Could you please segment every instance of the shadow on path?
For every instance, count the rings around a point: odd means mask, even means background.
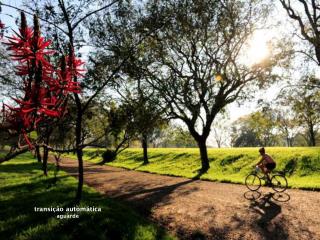
[[[123,169],[100,167],[93,165],[87,165],[85,168],[85,176],[97,174],[115,174],[112,179],[98,177],[93,180],[85,182],[90,186],[97,188],[105,183],[109,184],[114,181],[118,182],[119,186],[115,189],[107,188],[104,192],[107,196],[113,198],[128,202],[144,215],[150,216],[153,208],[159,205],[164,205],[169,204],[172,197],[171,194],[181,196],[190,194],[198,190],[198,187],[191,187],[183,188],[183,186],[197,181],[197,179],[187,179],[179,180],[179,182],[159,182],[159,180],[152,179],[152,180],[143,179],[147,175],[141,175],[142,179],[136,179],[132,176],[126,181],[124,177],[126,173],[130,173],[130,169],[129,171]],[[68,165],[66,166],[61,166],[61,168],[69,173],[77,174],[77,167]],[[138,173],[140,174],[150,174],[146,173]]]
[[[286,240],[289,236],[285,225],[284,220],[281,216],[277,220],[276,218],[281,212],[281,206],[276,203],[272,200],[274,193],[268,193],[258,200],[253,200],[250,205],[250,209],[254,210],[260,217],[257,219],[256,224],[258,227],[258,231],[263,235],[265,239],[277,239]]]
[[[248,200],[252,201],[257,200],[262,196],[264,197],[262,198],[266,198],[267,196],[278,202],[288,202],[290,199],[291,198],[289,194],[285,192],[272,192],[274,193],[269,192],[268,194],[264,195],[262,195],[262,192],[258,191],[246,191],[243,196]]]
[[[288,239],[299,240],[308,240],[318,233],[317,220],[313,221],[316,211],[308,212],[296,211],[300,203],[299,198],[303,199],[305,204],[309,204],[318,200],[318,193],[306,196],[305,192],[287,191],[292,195],[293,201],[289,201],[291,196],[286,193],[263,193],[269,188],[262,188],[263,192],[247,192],[243,196],[251,202],[243,201],[242,195],[245,186],[230,184],[231,185],[195,180],[203,174],[195,170],[193,179],[166,176],[126,170],[108,166],[96,166],[85,162],[85,180],[87,184],[95,188],[109,197],[126,203],[162,226],[173,232],[181,239],[187,240],[192,239],[211,239],[228,240],[232,239],[273,240],[284,240]],[[66,160],[64,169],[74,173],[77,168],[75,162]],[[280,202],[288,202],[281,206]]]
[[[146,215],[150,215],[153,207],[159,204],[164,205],[170,202],[170,194],[177,190],[181,187],[197,180],[190,179],[185,181],[169,185],[152,188],[148,188],[144,185],[137,185],[133,188],[122,189],[125,194],[119,195],[115,197],[125,201],[129,201],[133,204],[139,207],[140,212]],[[197,190],[197,188],[193,188],[186,190],[179,190],[179,195],[187,195],[192,193],[192,192]]]

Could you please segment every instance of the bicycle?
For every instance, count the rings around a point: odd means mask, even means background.
[[[252,191],[258,191],[262,185],[262,180],[266,181],[268,183],[264,174],[260,169],[261,168],[256,167],[255,170],[248,175],[247,176],[245,180],[245,184],[248,189]],[[288,183],[284,172],[282,172],[278,171],[271,174],[271,181],[269,182],[273,190],[277,192],[283,192],[287,189],[288,185]]]

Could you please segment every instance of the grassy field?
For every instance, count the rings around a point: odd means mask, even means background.
[[[128,149],[121,153],[113,163],[107,163],[111,166],[120,167],[142,171],[191,178],[196,176],[200,167],[200,162],[198,149],[164,149],[157,148],[153,149],[149,149],[149,157],[150,163],[146,165],[142,165],[142,149]],[[293,188],[316,189],[320,189],[320,148],[297,147],[293,148],[275,147],[273,148],[266,148],[267,153],[271,155],[276,160],[277,164],[276,170],[285,170],[289,186]],[[237,183],[244,183],[245,176],[251,171],[259,159],[258,148],[227,148],[223,149],[208,149],[209,158],[211,167],[207,173],[203,174],[200,178],[206,180]],[[94,149],[85,149],[85,159],[94,162],[100,162],[102,150]],[[74,159],[76,157],[71,155]]]
[[[34,240],[57,239],[61,240],[70,239],[126,239],[130,240],[137,239],[145,240],[160,239],[173,239],[162,230],[144,219],[129,208],[109,199],[103,197],[91,188],[85,186],[81,206],[85,207],[89,206],[100,207],[102,211],[94,213],[90,212],[81,212],[78,219],[57,219],[57,213],[49,212],[35,212],[33,207],[62,207],[73,206],[72,202],[74,197],[77,182],[75,178],[69,176],[64,172],[60,171],[56,182],[53,175],[54,165],[49,165],[50,170],[48,178],[43,176],[40,166],[32,157],[30,153],[19,156],[15,159],[0,165],[0,239],[6,240],[13,239],[17,240],[30,239]]]

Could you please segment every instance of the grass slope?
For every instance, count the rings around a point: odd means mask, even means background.
[[[0,165],[0,239],[13,239],[18,240],[29,239],[36,240],[57,239],[61,240],[68,239],[126,239],[130,240],[139,239],[143,240],[162,239],[173,239],[162,230],[141,217],[129,208],[109,199],[103,197],[92,189],[86,186],[84,188],[82,206],[93,206],[102,208],[102,212],[93,213],[81,212],[79,219],[65,219],[61,220],[56,218],[57,214],[50,212],[44,213],[34,212],[34,207],[59,207],[73,206],[72,201],[76,190],[77,182],[75,178],[69,176],[64,172],[60,171],[57,182],[54,181],[53,172],[54,166],[50,165],[49,177],[44,177],[39,164],[32,157],[30,153],[19,156],[15,159]]]
[[[146,165],[141,164],[143,163],[142,149],[128,149],[121,153],[114,162],[107,164],[112,166],[149,172],[191,178],[195,177],[198,173],[200,165],[200,161],[198,149],[190,149],[186,148],[182,149],[164,149],[157,148],[153,149],[149,149],[149,157],[150,163]],[[295,188],[320,189],[320,147],[313,148],[303,147],[288,148],[282,147],[274,147],[272,148],[266,148],[268,154],[272,156],[277,162],[277,166],[276,170],[286,170],[289,186]],[[208,149],[208,153],[211,167],[208,172],[200,177],[201,179],[214,181],[238,183],[244,183],[245,176],[250,172],[259,159],[258,148],[227,148],[223,149]],[[85,159],[93,162],[97,162],[101,161],[101,154],[104,150],[92,149],[85,149]]]

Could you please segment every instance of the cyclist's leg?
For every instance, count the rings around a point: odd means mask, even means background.
[[[266,170],[265,174],[267,178],[268,182],[271,182],[271,179],[269,173],[271,172],[267,167]]]
[[[260,164],[259,166],[262,171],[266,177],[267,181],[270,182],[271,180],[269,174],[270,171],[269,170],[264,164]]]
[[[263,163],[260,163],[262,164],[257,165],[264,174],[264,168],[265,168]]]
[[[266,175],[268,179],[269,182],[271,182],[271,179],[269,174],[270,174],[275,167],[275,164],[266,164],[265,169],[266,167]]]

